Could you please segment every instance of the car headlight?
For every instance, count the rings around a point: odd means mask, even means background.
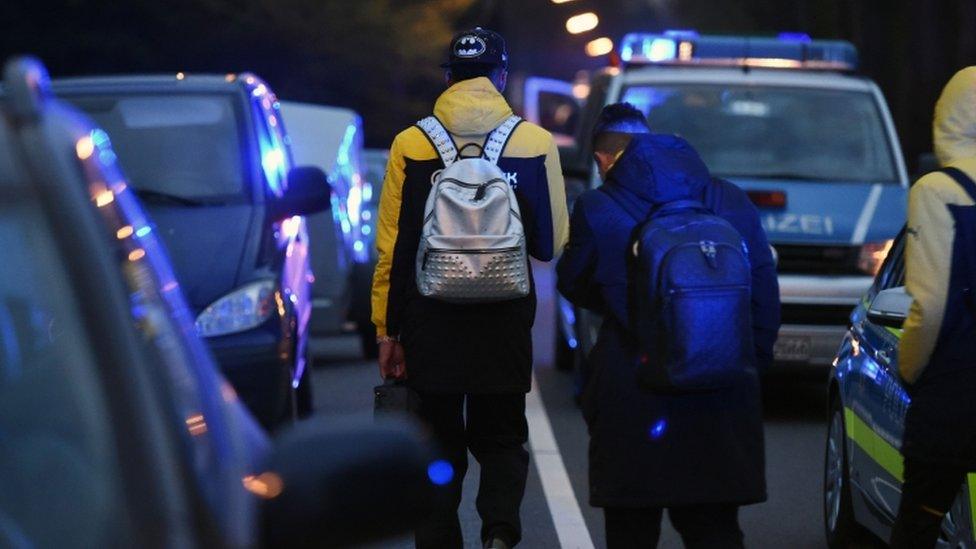
[[[885,241],[865,244],[861,246],[858,262],[858,269],[868,275],[875,276],[880,270],[893,244],[894,240],[887,240]]]
[[[272,280],[263,280],[245,285],[222,297],[206,308],[198,317],[195,324],[199,334],[204,337],[211,337],[236,333],[259,326],[269,318],[274,310],[274,296],[276,283]]]

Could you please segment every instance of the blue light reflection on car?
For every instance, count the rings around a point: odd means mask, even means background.
[[[336,166],[331,178],[334,185],[341,181],[348,185],[344,201],[333,195],[333,210],[335,218],[342,229],[344,237],[353,250],[353,260],[358,263],[365,263],[369,261],[369,253],[362,237],[371,234],[362,221],[368,221],[369,217],[363,209],[363,204],[372,198],[372,189],[359,172],[360,164],[358,154],[362,138],[360,130],[360,122],[358,118],[347,126],[344,133],[336,155]]]

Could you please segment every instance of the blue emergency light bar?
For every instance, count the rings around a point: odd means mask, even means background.
[[[702,36],[690,29],[660,33],[633,33],[626,35],[621,43],[620,58],[627,65],[715,66],[816,70],[853,71],[857,68],[858,56],[856,48],[849,42],[838,40],[813,40],[805,34],[793,33],[784,33],[776,37]]]

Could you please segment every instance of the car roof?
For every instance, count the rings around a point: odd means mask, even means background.
[[[622,74],[623,82],[627,85],[678,83],[771,86],[870,92],[877,88],[871,80],[861,76],[828,71],[810,71],[775,69],[754,69],[744,70],[740,68],[668,67],[649,66],[629,69]]]
[[[53,90],[57,93],[78,93],[126,90],[133,91],[147,90],[156,91],[225,92],[248,91],[267,85],[258,77],[249,73],[235,74],[231,73],[223,75],[213,74],[167,73],[169,74],[147,74],[71,77],[55,79],[51,82]]]

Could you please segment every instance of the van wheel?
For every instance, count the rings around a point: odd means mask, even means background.
[[[853,511],[851,486],[850,482],[843,409],[839,397],[834,397],[831,402],[825,459],[823,495],[825,530],[828,546],[832,549],[846,548],[857,542],[864,540],[866,536],[866,529],[856,522]]]
[[[970,522],[970,513],[966,506],[966,502],[962,492],[956,498],[952,506],[942,522],[940,535],[936,543],[936,548],[940,549],[944,548],[951,549],[969,547],[966,540],[972,540],[972,533],[969,526]]]

